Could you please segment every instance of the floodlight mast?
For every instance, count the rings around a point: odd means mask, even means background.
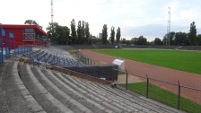
[[[171,28],[171,9],[172,8],[168,7],[168,19],[167,30],[166,41],[166,45],[170,45],[170,40],[171,36],[170,32]]]
[[[53,19],[54,16],[53,11],[53,0],[51,0],[51,34],[52,32],[51,42],[53,39],[54,29],[53,22],[54,24]]]
[[[51,0],[51,23],[53,23],[53,15],[54,17],[53,10],[53,0]]]

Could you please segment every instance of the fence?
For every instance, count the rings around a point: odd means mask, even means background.
[[[73,67],[64,67],[67,69],[81,73],[95,77],[110,81],[116,81],[117,79],[117,71],[114,71],[113,68],[117,68],[117,65],[103,65],[99,66],[95,65],[97,66],[89,66]]]
[[[76,57],[77,57],[79,61],[86,65],[100,65],[100,62],[98,61],[96,61],[92,59],[85,56],[78,51],[76,53]]]
[[[135,90],[133,91],[139,93],[149,98],[151,98],[150,97],[154,99],[153,96],[154,95],[160,96],[158,101],[162,102],[167,101],[173,101],[173,105],[167,102],[164,103],[168,103],[166,104],[176,107],[180,110],[182,106],[182,109],[185,109],[186,105],[185,107],[186,102],[188,105],[189,101],[187,100],[190,100],[199,104],[195,104],[197,110],[198,108],[200,113],[201,109],[201,107],[198,105],[201,104],[201,88],[193,87],[189,85],[185,85],[187,84],[179,81],[172,81],[172,82],[149,77],[148,75],[142,75],[126,72],[128,71],[123,71],[117,70],[118,71],[125,74],[126,77],[124,77],[123,82],[119,83],[121,84],[125,84],[123,85],[126,90]],[[165,91],[166,94],[160,93],[162,94],[156,94],[159,93],[159,91],[160,88],[163,89],[167,90]],[[167,95],[171,92],[173,92],[175,96],[170,97],[170,99]],[[134,81],[130,79],[137,79],[139,80],[135,83],[131,81]],[[157,90],[153,87],[157,86],[159,87]],[[191,112],[191,109],[187,110],[187,111]],[[193,104],[192,110],[193,109],[195,109]],[[117,76],[120,77],[121,75]],[[189,106],[191,106],[190,103]],[[113,69],[115,70],[117,69]],[[200,87],[199,85],[198,87]]]
[[[19,55],[20,54],[32,51],[33,47],[30,45],[22,45],[18,47],[15,47],[15,44],[18,42],[12,41],[8,41],[8,39],[4,39],[4,41],[0,42],[0,63],[3,63],[4,62],[4,58],[9,59],[13,56]],[[11,48],[12,45],[14,45],[14,48]]]

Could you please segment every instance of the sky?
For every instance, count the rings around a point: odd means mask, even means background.
[[[116,31],[119,26],[121,29],[121,38],[131,39],[135,37],[144,36],[148,41],[152,41],[157,37],[162,39],[167,32],[168,18],[168,12],[169,6],[171,13],[171,26],[170,31],[180,32],[189,32],[190,25],[194,20],[197,30],[197,34],[201,34],[201,0],[53,0],[53,4],[54,22],[56,22],[62,26],[66,26],[70,28],[70,24],[73,18],[76,22],[76,27],[79,20],[89,22],[90,33],[95,36],[102,32],[103,25],[107,23],[108,33],[108,38],[110,35],[110,30],[113,25]],[[51,0],[0,0],[0,23],[5,24],[24,24],[25,20],[31,19],[36,21],[39,25],[43,26],[43,29],[45,32],[48,25],[51,20]]]

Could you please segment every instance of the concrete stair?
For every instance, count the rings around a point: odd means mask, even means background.
[[[167,106],[149,99],[147,99],[144,97],[137,94],[132,93],[132,94],[126,92],[116,88],[112,88],[109,86],[101,84],[94,83],[84,79],[80,79],[75,77],[63,75],[64,78],[70,81],[70,83],[82,88],[84,89],[82,90],[86,90],[95,95],[97,96],[95,97],[99,97],[103,100],[112,103],[111,105],[117,106],[115,107],[118,108],[118,106],[122,106],[118,109],[122,109],[120,111],[125,109],[127,110],[122,112],[126,112],[164,112],[168,112],[175,113],[179,112],[179,111]],[[123,107],[125,108],[122,108]]]
[[[22,82],[18,73],[18,69],[17,68],[18,62],[7,62],[5,63],[4,64],[4,69],[1,70],[2,79],[1,84],[1,88],[0,103],[2,103],[0,110],[1,113],[33,113],[31,112],[40,113],[46,113],[42,108],[32,96],[26,88]]]
[[[34,75],[31,69],[30,65],[26,64],[22,64],[24,65],[20,65],[21,78],[23,82],[32,95],[38,102],[43,108],[46,112],[51,113],[62,113],[60,112],[67,113],[72,113],[72,112],[69,108],[64,105],[57,99],[44,87],[43,86],[36,78],[37,75]]]
[[[73,76],[67,75],[40,67],[22,63],[15,62],[1,65],[0,66],[0,74],[5,72],[5,76],[0,75],[0,106],[0,112],[5,113],[12,113],[16,112],[23,113],[82,113],[178,113],[182,112],[152,100],[148,99],[137,94],[133,93],[117,88],[112,88],[108,85],[101,84],[89,81],[85,79],[78,78]],[[8,70],[12,69],[12,71]]]
[[[38,76],[35,76],[46,89],[56,98],[62,102],[60,103],[62,103],[66,106],[68,106],[71,110],[75,110],[73,112],[79,113],[82,112],[92,113],[92,111],[81,104],[76,100],[72,98],[60,89],[56,86],[58,85],[51,83],[53,82],[49,80],[46,76],[52,76],[49,74],[41,71],[44,71],[36,67],[34,68],[32,68],[32,72],[35,73],[33,74]]]

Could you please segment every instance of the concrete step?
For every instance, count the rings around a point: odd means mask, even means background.
[[[7,63],[0,63],[0,112],[2,113],[6,112],[5,113],[7,112],[6,106],[4,104],[4,99],[5,101],[4,96],[3,89],[2,88],[4,84],[3,83],[3,77],[6,69]]]
[[[148,109],[144,109],[144,106],[142,106],[138,105],[138,101],[132,102],[119,95],[116,95],[119,93],[114,90],[116,89],[114,89],[109,86],[101,84],[101,85],[96,84],[88,82],[79,82],[80,84],[83,83],[87,83],[82,85],[87,85],[85,86],[89,88],[96,89],[94,90],[98,92],[96,93],[99,93],[104,96],[109,98],[118,103],[121,103],[122,106],[126,106],[126,107],[131,109],[134,108],[140,111],[149,112],[153,111],[151,109],[151,111]],[[109,91],[108,89],[109,87]]]
[[[71,95],[72,98],[77,99],[77,101],[78,101],[94,112],[99,113],[112,113],[113,111],[103,106],[101,105],[103,104],[98,103],[90,98],[89,98],[85,96],[89,94],[87,93],[83,94],[79,92],[70,86],[67,82],[68,81],[58,76],[55,76],[50,70],[46,71],[52,76],[47,76],[52,78],[48,78],[54,80],[52,81],[54,84],[58,84],[59,88],[64,91],[69,95]]]
[[[112,91],[113,88],[109,87],[108,86],[107,89],[110,93],[111,91],[111,94],[116,94],[123,98],[124,98],[125,101],[129,101],[128,100],[135,103],[139,104],[141,106],[145,106],[143,107],[152,111],[154,111],[154,110],[158,112],[181,112],[179,111],[178,110],[173,108],[160,103],[152,100],[150,99],[148,99],[138,94],[132,93],[130,91],[130,93],[123,91],[119,89],[114,89],[117,90],[118,93],[115,93],[113,89]],[[103,85],[100,85],[100,87],[105,88],[107,87],[102,87],[104,86]]]
[[[29,91],[35,99],[43,108],[46,112],[51,113],[62,113],[60,112],[66,113],[64,112],[72,113],[72,111],[65,106],[47,91],[35,77],[32,72],[31,69],[31,67],[27,64],[22,64],[24,65],[20,65],[21,78],[23,82]]]
[[[60,89],[47,78],[46,76],[51,76],[43,69],[41,70],[40,68],[36,67],[31,69],[33,70],[31,71],[33,71],[35,75],[37,75],[36,77],[47,90],[56,98],[66,106],[68,106],[68,108],[72,111],[76,113],[83,113],[87,112],[88,113],[92,113],[92,111],[81,104],[77,101],[72,98]]]
[[[177,113],[178,112],[183,112],[171,107],[165,105],[158,102],[154,101],[150,99],[146,99],[146,98],[137,94],[131,93],[133,94],[130,94],[127,92],[117,89],[112,88],[109,86],[101,84],[99,84],[89,81],[90,82],[85,82],[88,80],[80,79],[75,79],[73,80],[77,80],[78,84],[86,86],[88,88],[97,89],[94,91],[96,91],[103,95],[107,96],[109,98],[113,98],[115,100],[120,101],[120,103],[126,103],[128,107],[129,106],[140,109],[141,111],[146,112],[173,112]],[[69,77],[68,75],[67,77]]]
[[[103,103],[101,104],[104,105],[104,106],[109,108],[116,112],[121,112],[119,111],[124,112],[128,110],[124,108],[123,107],[118,105],[118,104],[115,106],[111,104],[113,102],[109,100],[104,97],[99,96],[99,93],[96,93],[92,91],[79,86],[80,85],[75,84],[68,79],[65,81],[65,82],[74,89],[79,92],[83,94],[84,95],[85,95],[90,98],[99,103]],[[62,79],[63,79],[61,74],[59,73],[55,73],[55,75],[61,78]],[[119,107],[122,109],[117,108],[117,106],[118,106]]]
[[[127,101],[127,103],[123,100],[124,101],[120,100],[119,101],[119,97],[115,95],[108,94],[106,91],[106,90],[101,89],[101,90],[97,88],[92,85],[89,85],[86,83],[90,81],[80,81],[82,80],[75,77],[66,76],[64,75],[65,78],[71,80],[71,82],[79,86],[80,87],[81,87],[93,94],[99,97],[103,100],[107,102],[108,102],[112,103],[109,105],[114,106],[115,106],[120,109],[122,109],[119,111],[123,110],[127,112],[138,112],[142,110],[139,108],[143,108],[141,106],[135,107],[137,106],[132,107],[134,106],[129,106],[134,103],[128,103]],[[114,90],[113,88],[112,90]]]
[[[17,68],[18,62],[14,62],[14,65],[15,69],[12,69],[13,77],[15,80],[16,84],[20,90],[23,96],[26,100],[28,104],[31,108],[32,112],[41,113],[46,113],[44,110],[39,104],[32,96],[28,90],[26,88],[20,78],[18,74],[18,70]]]
[[[160,113],[162,112],[167,113],[171,112],[172,113],[177,113],[182,112],[175,109],[159,103],[150,99],[146,99],[146,98],[134,93],[129,93],[121,89],[111,88],[110,86],[96,83],[83,79],[62,74],[57,72],[30,66],[26,64],[21,64],[19,69],[20,69],[21,76],[23,84],[19,82],[19,80],[13,77],[15,82],[19,84],[19,88],[23,90],[21,92],[25,98],[26,106],[22,106],[26,109],[27,105],[29,110],[28,109],[27,113],[36,111],[34,112],[45,112],[52,113],[69,112],[73,112],[78,113],[76,112],[85,113],[83,112],[92,113],[92,112],[99,113],[104,113],[131,112],[154,113]],[[12,73],[17,73],[16,70]],[[37,108],[33,105],[38,105]],[[14,67],[17,64],[13,64]],[[25,87],[22,87],[24,83]],[[23,111],[17,110],[19,111],[23,113]],[[18,109],[14,108],[10,107],[13,109]],[[27,94],[27,99],[26,97]],[[1,108],[0,111],[1,113]]]
[[[13,113],[17,112],[18,113],[31,113],[32,111],[31,107],[30,107],[28,102],[27,101],[24,97],[19,86],[20,85],[16,83],[17,80],[14,80],[18,77],[19,77],[17,70],[17,63],[11,62],[4,62],[0,70],[1,70],[0,81],[1,82],[0,87],[0,113]],[[19,80],[21,79],[17,79]]]
[[[99,85],[97,84],[93,86],[97,86],[98,88],[102,88],[106,90],[107,90],[108,94],[113,97],[115,97],[115,95],[117,95],[120,97],[116,98],[116,99],[122,102],[122,101],[133,107],[135,107],[139,108],[143,111],[148,112],[157,112],[162,109],[161,108],[161,107],[157,105],[153,105],[153,103],[148,103],[148,101],[146,100],[141,99],[138,97],[142,97],[137,94],[132,95],[132,96],[128,94],[125,93],[125,96],[123,92],[115,91],[117,90],[113,88],[106,86],[108,87],[103,87],[103,85]],[[165,106],[163,111],[166,111],[166,107]],[[96,90],[100,90],[102,89],[98,89]]]

